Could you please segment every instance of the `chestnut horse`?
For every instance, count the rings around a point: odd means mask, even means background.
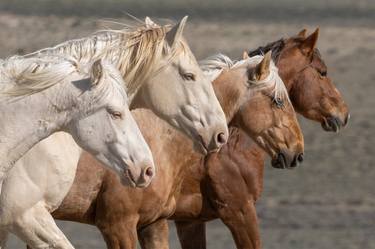
[[[81,222],[96,225],[102,233],[109,248],[136,248],[137,232],[148,234],[147,225],[162,225],[161,231],[167,231],[165,220],[174,213],[177,198],[181,188],[181,184],[186,175],[187,169],[193,165],[203,171],[204,163],[211,160],[211,156],[203,157],[192,150],[189,140],[156,118],[150,118],[151,114],[143,111],[133,113],[142,132],[152,150],[158,170],[158,174],[148,188],[142,189],[128,188],[122,186],[116,175],[105,169],[87,153],[82,154],[78,167],[75,181],[69,193],[60,206],[53,214],[54,218]],[[273,157],[273,164],[282,167],[295,167],[303,151],[303,138],[293,108],[290,103],[286,90],[277,73],[277,69],[270,60],[269,52],[259,64],[261,56],[257,56],[258,64],[250,63],[253,58],[243,60],[233,65],[229,58],[222,56],[218,56],[205,64],[208,69],[211,65],[210,73],[219,75],[213,85],[219,101],[223,108],[232,131],[232,142],[236,143],[237,131],[234,127],[238,127],[258,142]],[[161,237],[162,241],[154,240],[140,241],[146,247],[148,242],[159,243],[156,247],[161,249],[161,244],[168,247],[168,241]],[[156,139],[154,134],[164,134],[162,139]]]
[[[177,231],[183,249],[201,249],[206,248],[205,233],[205,221],[220,218],[226,226],[230,229],[237,247],[243,249],[259,249],[261,245],[255,203],[259,198],[263,187],[264,153],[258,145],[242,132],[238,131],[235,144],[230,138],[227,146],[208,160],[204,171],[195,165],[189,168],[189,173],[184,181],[180,197],[177,202],[177,208],[175,213],[171,218],[176,220]],[[320,122],[325,130],[338,132],[341,127],[347,124],[349,116],[347,107],[338,91],[327,74],[327,68],[316,47],[319,31],[318,29],[306,38],[306,31],[302,30],[297,36],[286,39],[282,39],[250,52],[250,56],[271,51],[279,69],[280,75],[284,81],[289,92],[290,98],[296,111],[309,119]],[[150,239],[146,237],[142,240]]]

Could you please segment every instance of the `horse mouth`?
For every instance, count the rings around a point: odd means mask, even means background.
[[[126,169],[124,172],[123,177],[121,177],[121,181],[123,184],[133,188],[137,187],[137,184],[134,178],[129,169]]]
[[[272,167],[279,169],[284,169],[288,168],[287,165],[286,159],[284,155],[282,153],[278,153],[272,160],[271,163]]]
[[[321,124],[322,128],[326,131],[328,131],[338,133],[340,130],[344,125],[344,124],[339,118],[335,117],[327,117],[329,118],[324,118],[323,122]]]
[[[204,155],[206,155],[210,152],[209,151],[207,147],[204,142],[203,137],[201,135],[197,135],[198,139],[198,142],[194,143],[195,145],[195,149],[199,152]]]

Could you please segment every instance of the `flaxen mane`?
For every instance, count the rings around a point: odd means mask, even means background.
[[[133,94],[138,88],[150,75],[163,67],[162,59],[166,58],[167,62],[172,59],[180,53],[186,50],[187,46],[183,40],[180,41],[180,46],[170,47],[165,39],[167,33],[171,27],[170,25],[163,26],[153,25],[128,26],[124,24],[125,28],[118,30],[109,30],[101,31],[85,38],[67,41],[54,47],[42,49],[31,54],[26,55],[26,57],[41,56],[60,54],[68,55],[81,62],[89,62],[102,58],[111,63],[120,71],[127,85],[128,94]]]
[[[221,54],[217,54],[199,62],[200,65],[203,72],[213,81],[220,75],[222,71],[226,69],[230,69],[246,64],[257,64],[261,62],[263,58],[263,55],[257,55],[244,60],[236,61],[231,60],[228,56]],[[260,89],[272,86],[273,87],[273,91],[272,95],[275,100],[281,100],[290,102],[288,93],[283,81],[280,77],[278,73],[278,69],[275,65],[273,61],[271,61],[270,68],[270,73],[264,80],[258,81],[249,81],[250,87],[254,89]]]

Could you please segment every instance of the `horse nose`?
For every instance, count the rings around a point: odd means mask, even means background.
[[[227,133],[220,131],[222,132],[218,132],[214,137],[214,145],[213,145],[211,150],[209,151],[216,151],[221,148],[225,143],[226,145],[226,143],[228,139],[228,135],[225,134]]]
[[[141,174],[139,179],[137,183],[137,187],[143,188],[148,186],[153,178],[155,174],[154,169],[153,167],[149,166],[147,167],[141,171]]]
[[[297,160],[299,163],[302,163],[304,159],[304,155],[305,154],[301,153],[299,155],[298,153]]]
[[[217,142],[217,144],[222,146],[224,144],[227,142],[227,138],[225,134],[222,132],[220,132],[217,136],[216,138]]]

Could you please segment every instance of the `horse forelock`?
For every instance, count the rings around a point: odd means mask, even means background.
[[[206,75],[212,75],[211,80],[215,80],[221,73],[225,69],[230,69],[234,68],[239,67],[245,64],[257,64],[261,62],[263,58],[263,55],[256,55],[243,60],[234,61],[227,56],[222,54],[216,54],[218,55],[211,56],[199,62],[202,69]],[[264,80],[251,82],[251,88],[260,90],[261,89],[272,87],[273,89],[273,97],[276,99],[282,100],[290,102],[289,96],[286,88],[283,82],[278,73],[278,69],[275,64],[273,59],[270,64],[270,73]]]

